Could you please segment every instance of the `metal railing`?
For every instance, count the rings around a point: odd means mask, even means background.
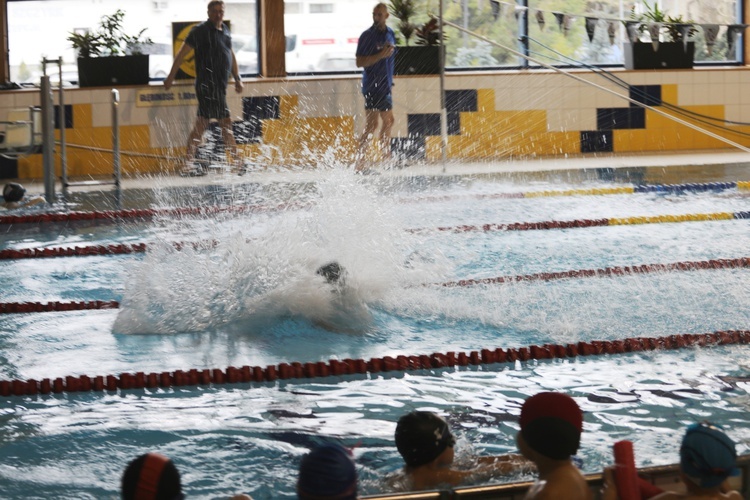
[[[121,208],[122,191],[121,186],[121,162],[119,132],[119,93],[118,89],[112,89],[112,108],[113,176],[112,180],[94,180],[71,182],[68,177],[67,167],[66,118],[62,73],[62,58],[52,59],[43,59],[43,75],[41,79],[41,104],[43,171],[46,201],[51,204],[56,201],[55,186],[55,143],[54,102],[50,78],[46,72],[46,64],[51,63],[57,64],[60,78],[58,104],[58,115],[61,177],[62,193],[64,197],[68,197],[68,188],[77,186],[115,185],[117,207]]]

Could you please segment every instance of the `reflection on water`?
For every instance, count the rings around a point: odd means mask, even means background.
[[[230,212],[194,217],[164,216],[148,222],[76,223],[14,229],[2,234],[2,248],[148,241],[147,254],[0,262],[5,301],[120,300],[121,310],[0,316],[0,378],[43,378],[75,374],[102,375],[138,371],[151,372],[443,352],[748,328],[749,270],[716,270],[456,288],[429,285],[449,280],[676,261],[743,257],[750,247],[746,220],[548,231],[465,233],[405,230],[454,225],[748,210],[748,198],[737,193],[657,194],[519,199],[488,195],[581,187],[602,187],[651,175],[649,171],[585,172],[559,172],[548,176],[417,179],[364,178],[334,169],[322,172],[318,182],[143,191],[142,202],[156,206],[261,205],[272,208],[239,214]],[[575,397],[586,414],[581,456],[586,472],[596,472],[611,459],[611,443],[624,438],[634,441],[638,465],[673,464],[684,424],[707,418],[723,424],[745,454],[750,440],[748,420],[747,345],[437,370],[253,384],[11,398],[0,401],[0,497],[21,498],[31,491],[41,497],[103,498],[115,496],[124,464],[145,451],[158,451],[175,459],[190,497],[225,497],[243,491],[257,498],[293,498],[297,464],[309,447],[322,439],[335,439],[353,447],[365,494],[381,491],[383,476],[401,467],[392,437],[398,417],[414,409],[444,413],[458,437],[458,461],[473,455],[512,452],[522,399],[541,390],[561,390]],[[335,292],[315,270],[334,259],[347,269],[347,286],[368,316],[346,334],[324,325],[338,309]],[[177,252],[174,241],[202,241]]]
[[[241,490],[261,499],[294,498],[295,470],[303,453],[319,440],[334,439],[353,447],[365,493],[376,493],[382,488],[382,476],[401,467],[393,441],[396,420],[405,412],[417,409],[445,413],[457,437],[458,459],[474,454],[498,454],[514,451],[517,420],[523,398],[542,390],[562,390],[575,397],[585,414],[585,427],[580,454],[585,472],[596,472],[612,459],[611,446],[617,439],[633,440],[639,466],[675,463],[684,424],[706,418],[723,423],[738,443],[738,452],[747,454],[750,435],[748,386],[742,382],[727,382],[721,377],[746,373],[746,347],[719,348],[585,358],[412,373],[262,384],[130,392],[120,395],[83,394],[15,399],[15,405],[4,407],[0,437],[4,459],[0,469],[0,490],[5,498],[19,497],[30,484],[41,496],[58,497],[71,486],[69,480],[74,475],[76,496],[115,495],[121,467],[144,450],[157,450],[174,458],[183,475],[189,496],[223,497]]]

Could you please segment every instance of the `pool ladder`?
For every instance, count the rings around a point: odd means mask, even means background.
[[[95,180],[70,182],[67,175],[67,161],[65,131],[66,127],[66,115],[65,111],[62,70],[62,57],[55,59],[44,58],[42,62],[43,74],[41,81],[42,148],[45,197],[47,203],[52,204],[56,201],[55,187],[54,148],[55,144],[54,131],[54,103],[50,78],[46,72],[46,64],[51,63],[57,64],[59,73],[59,96],[58,119],[60,134],[61,181],[63,197],[68,197],[68,187],[82,186],[115,185],[115,200],[117,209],[122,209],[121,159],[119,135],[119,91],[112,88],[111,97],[113,174],[112,180]]]

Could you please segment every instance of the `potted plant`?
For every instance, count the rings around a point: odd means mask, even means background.
[[[440,42],[438,20],[433,17],[422,25],[412,24],[411,19],[415,14],[414,0],[390,0],[389,10],[392,15],[399,20],[397,27],[398,31],[403,37],[403,46],[399,36],[399,44],[396,49],[395,64],[395,75],[440,74],[440,50],[442,46]],[[415,45],[409,45],[412,37],[416,38]]]
[[[656,1],[652,5],[644,0],[645,12],[639,15],[635,13],[635,8],[631,9],[631,21],[627,22],[630,41],[624,44],[625,69],[684,69],[693,67],[694,49],[694,42],[688,41],[688,37],[696,31],[691,21],[684,20],[681,15],[676,17],[668,16],[666,12],[660,9]]]
[[[82,87],[118,85],[129,85],[146,84],[149,80],[149,55],[143,53],[144,47],[153,44],[151,39],[143,36],[145,28],[135,35],[128,35],[123,30],[122,23],[125,13],[118,9],[114,14],[103,16],[97,31],[71,32],[68,39],[77,53],[79,84]]]

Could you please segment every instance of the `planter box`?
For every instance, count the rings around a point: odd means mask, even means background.
[[[442,46],[400,46],[396,48],[395,63],[395,75],[401,75],[432,74],[440,74],[440,50]]]
[[[628,43],[624,43],[624,48],[625,69],[688,69],[693,67],[694,47],[694,42],[688,42],[686,51],[683,42],[664,42],[659,44],[657,52],[655,51],[651,42],[639,42],[634,44]]]
[[[128,55],[126,56],[118,56],[78,58],[78,65],[79,87],[104,87],[116,85],[138,85],[149,84],[149,55]]]

